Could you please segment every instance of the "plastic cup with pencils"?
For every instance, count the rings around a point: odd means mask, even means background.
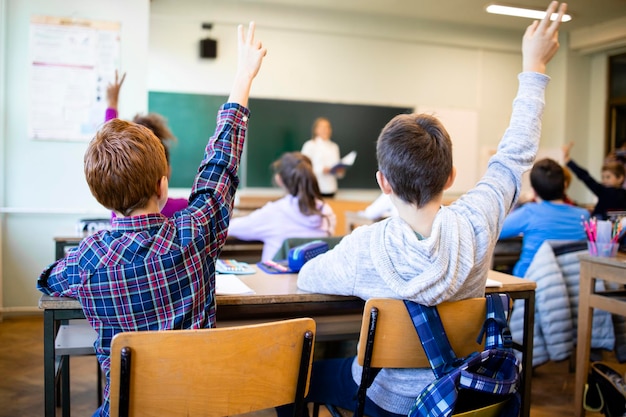
[[[612,257],[616,256],[619,245],[619,241],[623,235],[622,222],[612,222],[608,220],[599,220],[592,218],[588,220],[583,220],[583,226],[588,238],[588,246],[589,254],[593,256],[606,257]]]

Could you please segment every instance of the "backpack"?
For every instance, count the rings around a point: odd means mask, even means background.
[[[521,364],[512,350],[512,340],[507,321],[507,314],[510,310],[510,302],[508,294],[486,294],[487,316],[477,340],[479,344],[485,336],[485,349],[481,352],[475,352],[464,358],[457,358],[449,343],[436,307],[425,306],[409,301],[405,303],[436,378],[436,380],[427,386],[419,395],[409,413],[408,417],[448,417],[452,414],[498,404],[501,408],[500,415],[504,417],[515,417],[519,415],[521,400],[519,390],[521,370]]]

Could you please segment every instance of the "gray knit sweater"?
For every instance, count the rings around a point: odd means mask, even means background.
[[[382,297],[411,300],[422,304],[435,305],[444,301],[484,296],[486,277],[491,264],[491,256],[504,219],[520,193],[522,173],[531,167],[536,155],[541,129],[541,121],[544,105],[544,92],[550,78],[540,73],[524,72],[519,75],[519,87],[510,122],[496,153],[490,160],[487,171],[477,185],[449,206],[441,207],[434,221],[431,236],[420,241],[410,226],[399,217],[392,217],[372,225],[359,227],[346,237],[332,250],[309,261],[299,273],[298,286],[302,290],[321,293],[357,296],[363,299]],[[407,414],[421,390],[435,378],[430,369],[382,369],[366,394],[380,407],[397,414]],[[362,369],[354,359],[352,370],[355,383],[360,383]]]

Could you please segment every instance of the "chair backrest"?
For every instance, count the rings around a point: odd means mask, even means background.
[[[312,356],[312,345],[316,328],[314,319],[302,318],[245,326],[195,330],[149,331],[120,333],[113,338],[111,350],[110,409],[112,416],[122,416],[127,407],[129,416],[225,416],[250,412],[296,402],[296,412],[301,412],[308,386]]]
[[[365,305],[358,351],[358,363],[363,366],[373,308],[377,314],[377,320],[370,367],[375,368],[410,368],[431,367],[422,347],[417,333],[403,301],[394,299],[382,298],[368,299]],[[483,349],[476,340],[486,318],[486,305],[485,298],[474,298],[464,300],[442,303],[437,306],[447,337],[458,358]]]

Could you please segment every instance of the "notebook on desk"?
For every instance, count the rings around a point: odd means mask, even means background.
[[[215,292],[216,295],[234,295],[255,294],[255,291],[253,290],[244,283],[237,276],[233,274],[221,274],[217,273],[215,276],[216,287]]]
[[[495,280],[488,278],[487,278],[485,287],[501,287],[504,285],[499,281]]]

